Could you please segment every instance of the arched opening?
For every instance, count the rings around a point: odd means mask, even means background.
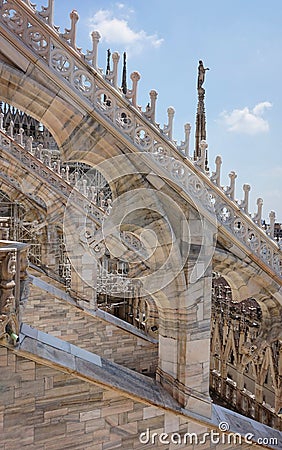
[[[37,103],[37,95],[42,86],[38,83],[26,77],[22,81],[22,75],[16,70],[4,67],[2,74],[2,82],[5,87],[5,98],[8,102],[13,97],[19,85],[21,89],[22,95],[18,105],[48,125],[59,145],[63,147],[67,159],[80,160],[81,154],[89,152],[89,160],[85,159],[84,163],[91,163],[98,155],[101,161],[110,157],[114,154],[118,155],[126,153],[126,145],[122,142],[123,148],[119,148],[117,135],[112,135],[99,123],[91,117],[75,108],[74,101],[64,101],[55,93],[43,86],[44,95],[44,105]],[[187,345],[191,354],[195,356],[194,347],[198,341],[189,342],[186,333],[179,332],[179,324],[181,329],[186,330],[193,320],[190,315],[186,316],[186,300],[182,294],[185,283],[183,272],[175,275],[174,268],[178,262],[179,254],[174,254],[171,262],[174,278],[167,290],[161,289],[155,294],[154,298],[159,309],[160,325],[162,336],[160,343],[159,372],[159,378],[183,405],[189,400],[185,387],[191,387],[196,391],[208,395],[208,387],[207,374],[202,372],[203,364],[199,365],[197,361],[193,361],[195,372],[198,376],[192,376],[193,368],[190,373],[186,372],[188,350],[185,355],[181,354],[182,349]],[[142,174],[134,172],[134,176],[128,175],[128,185],[132,186],[149,185]],[[206,294],[199,302],[201,307],[205,303],[200,321],[204,324],[208,319],[209,302],[208,295]],[[203,363],[208,361],[208,347],[206,343],[209,338],[199,339],[204,350],[201,355]],[[159,224],[165,241],[167,236],[171,239],[169,232],[162,224],[161,219]],[[161,250],[166,255],[169,251],[164,245]],[[9,81],[11,72],[14,76],[12,85]],[[170,381],[175,380],[178,384],[175,388]],[[35,87],[31,96],[29,86]],[[123,192],[127,190],[127,186],[123,185]],[[78,149],[74,148],[79,141]],[[165,270],[161,275],[165,278]],[[166,274],[171,274],[167,270]]]
[[[100,171],[83,162],[75,161],[68,161],[64,163],[60,162],[62,176],[85,197],[89,199],[93,203],[100,208],[105,211],[111,206],[112,198],[112,191],[107,181]]]
[[[281,341],[276,341],[257,350],[257,342],[263,323],[263,311],[258,300],[251,297],[239,302],[233,300],[231,287],[224,277],[218,272],[214,272],[212,288],[212,319],[210,379],[210,394],[213,401],[228,408],[269,425],[274,421],[277,427],[281,427],[281,420],[274,411],[277,411],[277,402],[279,398],[278,381],[279,354],[282,348]]]
[[[0,110],[2,117],[2,128],[21,145],[26,147],[36,160],[38,160],[82,194],[83,198],[94,204],[103,211],[108,211],[111,206],[112,194],[110,187],[103,175],[96,169],[83,162],[77,161],[62,162],[59,148],[54,138],[47,128],[35,119],[17,108],[1,101]],[[34,212],[32,207],[28,208],[20,202],[14,202],[3,192],[0,199],[1,231],[3,238],[30,243],[29,260],[34,269],[38,268],[43,270],[47,275],[65,284],[67,288],[71,289],[71,264],[67,254],[64,240],[63,217],[59,223],[49,223],[48,219],[33,217]],[[150,297],[140,299],[140,288],[128,276],[129,268],[128,264],[114,257],[108,251],[102,258],[98,266],[97,283],[98,307],[133,325],[140,330],[155,337],[158,326],[157,322],[158,314],[154,301]],[[46,211],[48,207],[41,201]],[[131,234],[130,240],[134,239]]]
[[[159,325],[158,322],[158,313],[156,305],[152,297],[142,295],[140,282],[130,277],[130,267],[128,263],[112,257],[107,250],[100,260],[100,264],[98,264],[97,281],[97,307],[131,324],[138,329],[151,336],[156,338]]]

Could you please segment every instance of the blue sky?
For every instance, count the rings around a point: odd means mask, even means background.
[[[99,66],[105,69],[107,47],[122,54],[125,49],[128,53],[128,73],[137,70],[141,75],[138,90],[138,103],[144,109],[149,99],[149,91],[154,88],[158,93],[156,120],[163,126],[167,121],[167,108],[172,105],[176,110],[173,137],[178,141],[184,138],[184,124],[189,121],[192,126],[191,152],[194,144],[194,127],[197,102],[196,82],[198,62],[201,58],[210,70],[206,75],[205,87],[206,91],[207,139],[209,150],[210,167],[213,171],[216,154],[223,158],[222,175],[222,185],[228,184],[228,174],[232,169],[238,174],[236,182],[236,198],[240,201],[243,197],[242,184],[251,183],[250,202],[250,212],[254,213],[256,209],[256,199],[261,196],[264,200],[263,215],[266,219],[271,210],[276,211],[278,220],[282,222],[281,184],[282,174],[281,130],[282,126],[282,96],[280,79],[282,75],[282,0],[204,0],[200,2],[188,0],[122,0],[115,2],[104,0],[55,0],[55,22],[62,30],[70,25],[69,12],[75,8],[79,15],[77,44],[85,50],[91,48],[90,31],[99,30],[102,38],[99,48]],[[40,1],[39,5],[48,3]]]

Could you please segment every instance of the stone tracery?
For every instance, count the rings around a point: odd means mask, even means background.
[[[211,356],[211,394],[216,400],[221,402],[229,408],[242,412],[248,416],[274,427],[281,427],[280,419],[276,415],[281,409],[281,382],[280,378],[281,362],[281,339],[274,338],[273,342],[266,343],[258,349],[257,341],[262,331],[264,314],[258,302],[252,297],[239,303],[233,300],[230,286],[220,274],[214,272],[213,283],[212,321]]]
[[[29,20],[25,21],[19,7],[19,2],[7,1],[1,2],[4,23],[38,55],[65,81],[87,102],[101,113],[101,117],[118,128],[126,139],[137,146],[139,150],[150,153],[164,174],[168,173],[192,198],[200,199],[205,209],[215,208],[218,221],[223,225],[232,238],[247,248],[281,278],[281,256],[277,245],[270,238],[274,237],[275,216],[271,214],[267,233],[261,230],[262,202],[258,201],[258,211],[251,221],[248,209],[248,185],[244,185],[244,199],[239,203],[235,201],[235,172],[230,172],[230,186],[223,190],[220,181],[220,168],[221,160],[217,158],[216,169],[210,179],[206,164],[206,142],[201,143],[201,154],[196,157],[195,165],[189,155],[189,142],[190,126],[185,126],[185,140],[177,147],[173,140],[173,109],[168,109],[168,124],[162,129],[155,124],[154,103],[156,96],[151,90],[151,103],[144,113],[137,105],[137,85],[140,77],[138,73],[132,74],[132,88],[126,92],[125,99],[131,101],[131,108],[126,104],[117,87],[117,55],[113,54],[114,69],[101,78],[87,69],[84,64],[86,59],[97,71],[97,58],[98,34],[93,35],[93,50],[83,56],[76,44],[76,24],[79,16],[73,11],[71,17],[71,28],[59,35],[53,25],[53,1],[50,0],[47,8],[38,13],[29,1],[25,2],[33,14],[41,17],[43,23],[47,23],[53,27],[54,32],[49,40],[44,33],[46,29],[36,28],[28,13]],[[20,127],[11,119],[6,121],[0,116],[1,146],[32,172],[41,177],[67,198],[70,191],[68,185],[75,186],[77,204],[87,199],[87,206],[95,224],[94,230],[98,229],[110,203],[104,192],[99,194],[80,165],[81,179],[75,167],[70,164],[64,164],[56,153],[56,149],[45,148],[41,141],[32,142],[27,124],[25,131],[24,119]],[[105,254],[102,243],[100,247],[102,263],[111,265],[111,271],[105,275],[101,269],[98,278],[98,304],[108,310],[115,310],[115,314],[148,332],[146,323],[150,301],[138,298],[138,293],[126,277],[128,269],[118,261]],[[272,378],[276,376],[273,361],[278,361],[275,349],[280,344],[276,341],[257,357],[258,362],[247,358],[246,371],[253,370],[261,386],[269,366]],[[59,267],[59,275],[68,280],[71,278],[69,263],[65,258],[63,241],[61,231],[48,228],[46,233],[57,235],[50,243],[54,245],[54,265]],[[241,356],[250,357],[247,346],[241,348],[243,356],[236,353],[237,328],[233,334],[225,327],[221,334],[227,342],[222,361],[227,358],[229,365],[238,365]],[[226,379],[218,381],[214,375],[213,380],[218,389],[227,400],[232,399],[233,407],[238,407],[237,398],[233,383]],[[250,395],[242,395],[239,407],[254,417],[258,417],[254,400]],[[124,301],[116,303],[115,295],[118,289],[124,292],[127,288],[130,294],[128,304]],[[25,233],[30,234],[44,231],[44,221],[26,227]],[[128,234],[122,236],[123,241],[136,249],[140,242]],[[218,353],[220,331],[214,332],[216,336],[214,347],[216,354]],[[29,38],[22,35],[27,26],[30,30]],[[262,413],[269,414],[259,400]],[[272,414],[265,421],[272,425]],[[209,196],[204,195],[204,187],[208,188]],[[42,137],[39,133],[32,141]],[[152,322],[152,328],[159,325]],[[279,385],[278,380],[274,389]]]

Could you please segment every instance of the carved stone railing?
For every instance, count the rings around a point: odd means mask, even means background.
[[[114,132],[119,131],[121,139],[128,143],[129,148],[152,155],[159,168],[192,194],[202,204],[204,209],[214,212],[222,229],[247,249],[249,254],[253,254],[256,261],[261,261],[281,277],[281,252],[277,244],[271,239],[273,234],[270,226],[270,237],[261,228],[261,202],[259,198],[257,212],[251,219],[248,208],[249,185],[244,185],[244,199],[240,202],[235,202],[235,181],[237,174],[230,172],[230,186],[224,189],[220,183],[221,158],[217,156],[216,169],[210,176],[205,172],[203,156],[208,145],[203,141],[200,146],[201,154],[195,164],[189,156],[189,141],[190,127],[185,124],[185,141],[178,147],[172,139],[172,132],[174,109],[168,108],[168,124],[162,129],[154,123],[156,92],[151,90],[151,104],[143,113],[137,105],[137,86],[140,76],[137,72],[131,73],[132,89],[124,95],[117,86],[117,65],[119,57],[113,53],[114,69],[104,76],[97,66],[97,51],[99,35],[96,31],[92,35],[94,48],[85,55],[76,46],[76,26],[78,18],[76,11],[71,12],[71,28],[60,34],[53,23],[53,12],[54,0],[49,0],[47,8],[43,7],[40,13],[29,1],[17,0],[0,0],[0,21],[5,36],[14,36],[24,44],[24,51],[27,56],[28,50],[42,60],[41,69],[65,85],[67,89],[71,88],[76,95],[85,102],[85,108],[89,111],[94,110],[96,115]]]
[[[210,384],[212,397],[218,398],[221,402],[225,402],[228,408],[230,408],[251,418],[259,421],[269,426],[282,430],[282,419],[274,412],[273,408],[269,407],[265,404],[259,403],[253,394],[249,393],[246,389],[240,390],[236,387],[236,383],[229,379],[223,379],[217,371],[211,371],[210,375],[211,379]]]
[[[0,115],[0,147],[6,154],[14,157],[20,163],[32,173],[50,185],[59,195],[64,197],[66,202],[71,197],[71,201],[79,208],[83,207],[85,212],[95,223],[94,230],[98,230],[101,226],[104,216],[109,213],[111,206],[108,198],[108,205],[103,208],[97,205],[87,194],[83,194],[83,190],[78,190],[77,183],[72,183],[71,178],[65,176],[63,172],[58,170],[58,165],[46,165],[42,160],[35,156],[35,152],[30,145],[24,143],[21,139],[23,136],[16,135],[13,137],[9,136],[5,130],[1,126],[1,112]],[[130,250],[134,252],[143,252],[144,250],[142,242],[133,233],[129,232],[120,232],[120,239],[126,246]],[[85,240],[88,244],[95,241],[95,236],[88,234]]]
[[[111,203],[111,191],[106,181],[101,173],[92,173],[89,166],[78,162],[69,164],[62,161],[60,157],[60,152],[58,148],[54,148],[54,143],[51,141],[44,144],[37,142],[39,132],[37,129],[37,135],[29,129],[25,130],[19,123],[15,123],[12,119],[7,123],[7,115],[0,110],[0,130],[17,142],[46,166],[75,188],[92,202],[105,211]],[[34,119],[35,126],[41,125]],[[15,113],[15,120],[19,119]],[[44,139],[44,134],[39,137]],[[7,106],[11,105],[4,104]]]
[[[64,197],[64,204],[68,201],[70,197],[73,204],[78,208],[83,208],[83,212],[88,218],[94,222],[91,231],[91,235],[87,229],[86,234],[80,238],[82,243],[84,242],[91,247],[103,247],[101,255],[103,254],[105,249],[100,237],[98,238],[100,228],[105,214],[107,214],[110,207],[105,211],[99,207],[86,196],[78,190],[76,185],[71,185],[70,180],[62,179],[62,173],[58,171],[55,166],[47,166],[30,151],[31,149],[28,145],[18,144],[19,136],[10,137],[3,128],[2,131],[0,122],[0,149],[8,155],[13,157],[21,164],[37,177],[52,187],[60,197]],[[122,291],[132,293],[135,285],[126,277],[122,277],[117,274],[108,273],[107,278],[98,272],[98,292],[101,287],[101,292],[106,290],[109,295]],[[134,253],[136,252],[144,258],[144,249],[142,243],[132,232],[120,232],[120,239],[128,249]],[[31,261],[36,265],[41,266],[40,262],[33,253],[34,247],[40,246],[40,244],[31,244],[30,253]]]
[[[27,255],[28,245],[21,243],[9,241],[0,241],[0,339],[5,337],[12,343],[16,344],[18,338],[21,319],[21,310],[27,300],[28,292],[27,260]]]
[[[33,173],[42,180],[50,185],[60,196],[65,198],[65,203],[72,194],[72,201],[79,207],[84,205],[87,210],[87,214],[93,219],[97,226],[100,226],[105,213],[102,209],[92,202],[67,181],[62,178],[53,168],[47,166],[24,147],[18,143],[15,139],[10,136],[0,127],[0,148],[8,155],[10,155],[17,159],[25,168],[28,168],[31,173]]]

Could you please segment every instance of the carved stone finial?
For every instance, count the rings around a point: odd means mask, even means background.
[[[37,146],[38,153],[38,157],[42,162],[43,160],[43,146],[44,145],[40,144]]]
[[[60,35],[62,36],[61,37],[65,39],[76,51],[80,51],[82,49],[78,49],[76,45],[77,23],[79,19],[79,16],[76,10],[72,10],[70,14],[71,24],[71,28],[69,29],[65,29],[65,33]]]
[[[21,128],[19,130],[19,143],[22,147],[24,144],[23,138],[24,134],[24,130],[25,129]]]
[[[202,140],[199,145],[200,153],[200,154],[196,162],[195,161],[195,165],[199,167],[204,171],[205,169],[206,157],[206,153],[208,146],[208,145],[205,140]]]
[[[118,69],[118,65],[120,57],[120,55],[116,52],[115,51],[112,55],[113,65],[113,69],[111,72],[110,68],[110,64],[108,59],[107,68],[107,72],[105,78],[112,83],[115,88],[117,88]],[[108,54],[108,58],[109,58],[110,54],[109,52]]]
[[[82,192],[84,196],[87,196],[87,181],[88,180],[84,179],[82,181]]]
[[[229,174],[230,181],[230,185],[225,189],[226,196],[227,194],[229,196],[231,200],[234,200],[235,194],[235,181],[237,177],[237,174],[233,171],[232,170]]]
[[[184,153],[186,157],[189,157],[189,145],[190,141],[191,125],[190,123],[186,123],[184,126],[185,139],[181,143],[179,147],[178,145],[178,150]]]
[[[11,120],[8,131],[11,138],[13,139],[14,137],[14,122]]]
[[[38,14],[40,17],[44,19],[46,23],[52,27],[54,26],[54,21],[53,23],[54,17],[54,0],[48,0],[48,5],[47,7],[41,6],[41,10],[42,9]]]
[[[33,144],[33,137],[31,136],[27,139],[26,146],[26,150],[31,153],[33,153],[32,142]]]
[[[218,187],[221,187],[221,172],[222,158],[219,156],[217,156],[215,162],[216,167],[215,172],[212,172],[212,174],[210,178]]]
[[[131,73],[130,77],[133,82],[135,81],[137,82],[139,81],[141,77],[139,73],[140,72],[135,71]]]
[[[151,90],[149,94],[150,96],[150,103],[147,104],[145,112],[142,114],[148,119],[155,125],[155,118],[156,106],[156,102],[158,94],[155,90]]]
[[[158,94],[155,90],[151,90],[149,94],[150,95],[151,109],[151,120],[155,125],[155,118],[156,106],[156,102]]]
[[[269,214],[270,225],[269,226],[269,234],[272,239],[274,238],[274,234],[275,222],[276,215],[274,211],[271,211]]]
[[[58,175],[61,175],[61,160],[59,159],[58,158],[56,168],[56,173],[57,171]]]
[[[99,32],[98,31],[94,31],[91,33],[92,41],[92,49],[91,51],[87,50],[87,52],[85,56],[86,61],[88,61],[92,66],[95,70],[98,70],[97,62],[98,54],[98,46],[101,36]]]
[[[77,11],[76,10],[72,10],[70,14],[71,24],[71,29],[73,33],[73,40],[72,44],[75,48],[76,40],[75,42],[76,34],[76,25],[79,19],[79,16]]]
[[[113,65],[113,84],[115,88],[117,88],[117,84],[118,70],[118,65],[120,58],[120,56],[118,52],[114,52],[112,55]]]
[[[131,90],[128,90],[125,96],[127,98],[132,100],[132,105],[135,107],[137,107],[137,88],[138,82],[140,79],[141,78],[139,73],[136,71],[132,73],[131,73],[130,77],[132,81],[132,86]]]
[[[69,176],[70,168],[67,164],[66,166],[65,171],[65,178],[66,182],[70,183],[68,182],[70,182]]]
[[[242,210],[248,215],[249,213],[248,209],[249,205],[249,193],[251,188],[249,184],[244,184],[243,187],[244,194],[244,198],[243,201],[241,201],[240,205],[239,205]]]
[[[262,218],[262,214],[263,200],[262,198],[258,198],[257,201],[257,212],[253,218],[253,221],[259,226],[257,227],[261,227],[262,223],[261,222]]]
[[[167,135],[170,140],[172,140],[173,128],[173,121],[175,113],[175,111],[173,107],[168,107],[167,111],[168,117],[168,124],[164,126],[163,132]]]

